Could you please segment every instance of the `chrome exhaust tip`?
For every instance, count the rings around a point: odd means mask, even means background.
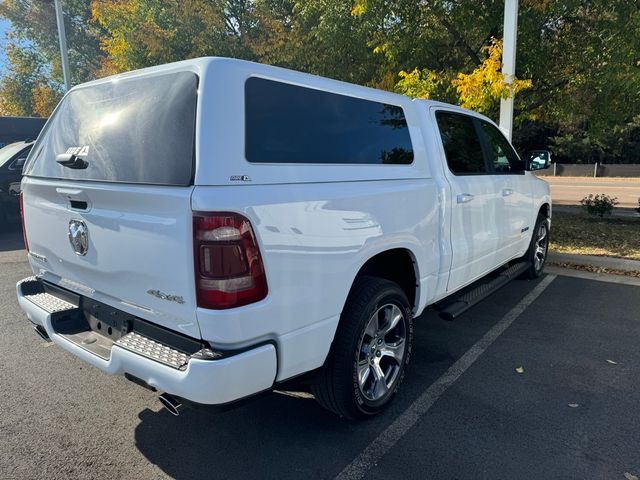
[[[169,411],[173,416],[178,416],[183,407],[182,403],[177,399],[168,393],[164,393],[159,396],[159,399],[165,409]]]
[[[39,336],[43,339],[48,342],[52,342],[46,331],[42,326],[38,325],[34,325],[34,329]]]

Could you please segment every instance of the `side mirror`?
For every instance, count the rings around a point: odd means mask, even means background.
[[[527,152],[524,156],[525,160],[526,170],[533,171],[545,169],[549,168],[551,164],[551,154],[549,151],[538,150]]]

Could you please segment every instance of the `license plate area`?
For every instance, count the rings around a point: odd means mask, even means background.
[[[52,317],[52,326],[57,333],[80,347],[93,353],[106,360],[110,359],[112,346],[118,340],[132,330],[134,317],[123,312],[85,297],[78,297],[79,308]],[[47,293],[58,296],[66,292],[54,286],[46,285]]]
[[[126,313],[103,304],[84,297],[82,302],[83,306],[83,313],[90,330],[105,337],[113,342],[118,340],[132,330],[135,317]]]
[[[61,302],[70,308],[58,308],[51,315],[52,327],[56,333],[82,348],[106,360],[110,360],[112,348],[114,344],[138,354],[166,364],[174,368],[181,368],[185,366],[190,356],[209,346],[200,340],[187,337],[129,314],[118,309],[92,299],[72,293],[55,285],[39,281],[34,281],[34,291],[28,294],[47,296],[39,303],[56,307]],[[216,353],[215,359],[222,354]]]

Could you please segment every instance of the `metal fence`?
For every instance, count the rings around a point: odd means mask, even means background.
[[[640,177],[640,164],[593,164],[589,165],[579,164],[563,164],[553,163],[549,169],[539,171],[535,174],[542,176],[563,176],[586,177]]]

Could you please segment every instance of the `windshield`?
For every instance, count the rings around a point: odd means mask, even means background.
[[[22,150],[26,148],[27,145],[23,142],[18,142],[16,143],[10,144],[0,149],[0,168],[2,167],[9,161],[18,153]]]
[[[85,87],[72,91],[65,97],[37,142],[24,171],[25,175],[50,178],[98,181],[171,185],[190,185],[192,177],[194,149],[197,76],[189,71],[160,75],[119,79]],[[73,161],[80,157],[82,168],[74,167]],[[71,167],[61,165],[65,158]]]

